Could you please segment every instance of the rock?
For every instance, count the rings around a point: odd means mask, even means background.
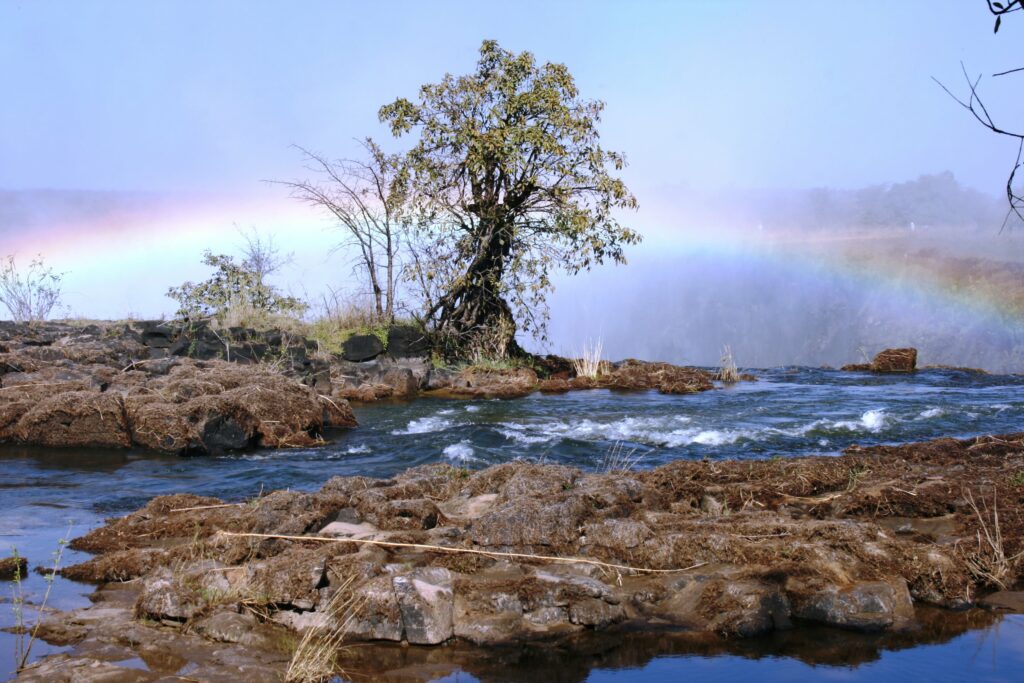
[[[207,452],[216,453],[226,450],[237,450],[242,449],[250,445],[251,433],[237,421],[230,416],[215,415],[203,423],[200,439]]]
[[[917,352],[916,348],[900,348],[898,349],[886,349],[876,355],[871,364],[871,371],[878,373],[905,373],[914,372],[916,368]]]
[[[430,342],[424,332],[415,326],[407,325],[392,325],[388,331],[387,352],[390,357],[398,358],[428,356],[431,351]]]
[[[359,425],[350,406],[347,400],[343,398],[333,398],[328,396],[320,395],[318,398],[323,408],[323,420],[324,426],[339,428],[351,428]]]
[[[989,609],[1018,614],[1024,614],[1024,591],[1007,591],[999,591],[983,598],[979,602],[980,605]]]
[[[830,586],[809,595],[794,598],[794,617],[858,631],[877,631],[885,629],[913,617],[913,606],[906,582],[901,578],[888,581],[861,582],[845,588]]]
[[[383,384],[389,386],[392,390],[392,395],[397,398],[408,399],[414,398],[418,392],[419,384],[412,370],[407,368],[394,368],[386,372],[382,379]]]
[[[883,373],[908,373],[916,371],[917,352],[916,348],[898,348],[896,349],[886,349],[877,354],[870,363],[850,364],[842,366],[841,370],[848,371]]]
[[[255,589],[268,603],[282,606],[289,605],[296,609],[312,611],[319,598],[317,590],[325,582],[326,556],[317,549],[304,549],[300,547],[293,547],[286,552],[253,565],[250,572],[250,583]]]
[[[141,593],[135,605],[136,616],[157,621],[185,622],[200,612],[203,606],[201,599],[196,590],[187,587],[173,575],[169,569],[163,569],[155,576],[146,579]]]
[[[541,381],[538,385],[537,389],[543,393],[564,393],[569,391],[571,387],[568,381],[563,378],[550,378]]]
[[[355,362],[367,361],[377,357],[384,352],[384,345],[376,335],[370,334],[354,335],[348,338],[342,345],[342,356],[345,360]]]
[[[531,368],[495,368],[471,366],[455,375],[446,390],[448,394],[457,397],[501,398],[515,398],[525,396],[533,392],[538,384],[538,377]]]
[[[447,569],[439,567],[419,568],[408,574],[395,576],[392,581],[402,617],[405,638],[410,644],[431,645],[443,643],[453,636],[453,600],[452,577]]]
[[[9,581],[17,579],[21,580],[27,576],[28,567],[27,558],[19,556],[13,556],[0,559],[0,580],[5,581]]]
[[[528,498],[510,502],[494,507],[472,522],[469,532],[473,542],[480,546],[493,547],[513,547],[573,546],[580,541],[579,528],[586,517],[592,510],[581,497],[570,497],[566,499],[549,502]]]
[[[393,582],[393,577],[381,576],[371,580],[354,589],[353,596],[354,609],[351,617],[346,623],[346,632],[349,637],[355,639],[401,641],[403,636],[403,624],[402,615]]]
[[[129,447],[131,443],[125,411],[121,398],[117,395],[95,391],[73,391],[55,395],[41,401],[22,415],[13,432],[17,439],[24,442],[46,446],[65,447]]]
[[[249,612],[218,611],[211,615],[196,620],[191,626],[191,630],[210,640],[225,643],[235,643],[257,649],[271,650],[277,647],[277,638]]]
[[[393,500],[386,502],[375,514],[378,526],[382,529],[389,530],[424,530],[431,529],[437,526],[440,515],[437,505],[433,501],[423,498],[417,499]]]

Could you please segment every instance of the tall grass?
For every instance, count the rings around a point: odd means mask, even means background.
[[[600,338],[595,342],[589,341],[585,342],[578,358],[573,358],[573,366],[577,376],[591,378],[597,378],[600,373],[603,350],[603,342]]]
[[[285,683],[322,683],[344,675],[340,660],[343,642],[349,626],[360,608],[362,601],[351,591],[355,576],[350,576],[341,582],[324,610],[324,618],[320,624],[307,629],[300,640],[294,652],[285,674]]]
[[[724,345],[720,361],[720,367],[716,374],[716,379],[725,383],[737,383],[740,379],[740,375],[729,345]]]
[[[979,529],[976,534],[977,546],[973,549],[960,548],[961,554],[969,572],[976,578],[1003,591],[1008,588],[1008,581],[1012,581],[1016,575],[1016,567],[1024,556],[1024,550],[1012,556],[1006,556],[1001,529],[996,494],[994,490],[991,511],[983,500],[981,507],[977,504],[971,492],[967,489],[965,497],[979,524]]]
[[[627,449],[622,441],[616,441],[603,456],[601,464],[601,470],[606,473],[626,473],[632,470],[639,462],[642,458],[644,454],[638,452],[639,448],[635,447]]]

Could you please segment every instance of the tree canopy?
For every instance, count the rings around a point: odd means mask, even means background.
[[[551,290],[551,274],[558,268],[573,274],[606,261],[625,262],[624,246],[640,242],[639,234],[619,223],[618,210],[635,208],[638,204],[621,179],[611,175],[625,166],[624,155],[600,147],[598,128],[604,103],[581,98],[573,78],[564,64],[538,64],[531,53],[505,51],[494,41],[483,42],[475,72],[461,76],[446,75],[440,83],[421,86],[417,102],[402,97],[380,109],[379,115],[396,136],[419,135],[404,159],[412,190],[410,199],[419,217],[417,278],[428,285],[426,316],[453,354],[504,355],[518,351],[514,335],[517,329],[544,335],[546,316],[545,296]]]

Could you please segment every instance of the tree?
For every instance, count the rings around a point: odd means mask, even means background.
[[[353,246],[358,250],[359,267],[365,275],[374,299],[375,311],[378,320],[390,322],[394,319],[396,307],[396,283],[400,273],[399,254],[409,221],[406,207],[408,176],[399,156],[385,154],[371,138],[362,142],[368,157],[365,161],[343,159],[332,162],[321,156],[300,148],[313,170],[320,174],[323,179],[286,182],[296,197],[328,212],[336,219],[345,236],[342,246]]]
[[[381,108],[379,115],[395,136],[418,132],[418,139],[405,158],[413,192],[410,198],[417,211],[419,234],[429,258],[416,276],[437,277],[430,261],[439,259],[452,274],[424,314],[453,356],[485,347],[489,354],[501,356],[520,351],[514,337],[517,329],[543,335],[547,312],[544,296],[551,290],[551,272],[558,267],[573,274],[608,260],[625,263],[623,247],[640,241],[640,235],[619,223],[615,211],[638,206],[623,182],[608,172],[624,168],[624,156],[601,148],[597,129],[604,103],[580,98],[574,79],[563,64],[538,64],[529,52],[515,54],[502,48],[494,41],[484,41],[475,73],[458,77],[446,75],[440,83],[421,86],[418,103],[402,97]]]
[[[258,287],[266,287],[266,278],[279,270],[293,260],[293,253],[282,254],[276,244],[272,234],[263,235],[253,226],[248,232],[238,230],[245,243],[240,246],[242,254],[242,267],[251,273]]]
[[[1024,196],[1015,188],[1016,174],[1024,164],[1024,132],[1011,130],[996,123],[978,92],[981,76],[972,79],[961,62],[962,70],[969,94],[965,100],[954,94],[941,82],[933,78],[938,85],[960,105],[970,112],[978,122],[996,134],[1008,137],[1017,141],[1017,152],[1015,160],[1007,179],[1005,189],[1009,210],[1003,224],[1004,228],[1011,216],[1016,216],[1019,221],[1024,221]],[[987,0],[988,10],[995,16],[994,33],[998,33],[1004,15],[1014,12],[1024,10],[1024,0]],[[1024,72],[1024,66],[993,74],[993,78]]]

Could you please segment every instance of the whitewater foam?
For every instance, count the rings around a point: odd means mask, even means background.
[[[402,435],[421,434],[442,431],[452,426],[453,422],[438,415],[433,415],[411,420],[404,430],[394,430],[390,433],[394,435]]]
[[[443,455],[451,460],[462,462],[468,462],[474,460],[474,450],[468,441],[462,441],[446,446],[443,450]]]

